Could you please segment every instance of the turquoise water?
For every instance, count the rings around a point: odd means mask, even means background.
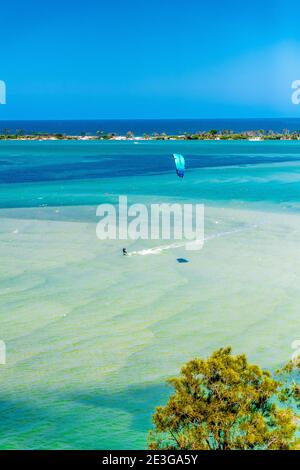
[[[246,352],[250,359],[266,367],[276,367],[289,359],[293,351],[291,347],[299,329],[300,231],[300,144],[296,142],[93,142],[0,142],[0,294],[0,337],[7,345],[7,364],[0,366],[0,448],[120,449],[145,447],[154,407],[166,401],[169,391],[164,385],[166,377],[176,373],[185,361],[197,355],[208,355],[216,348],[230,344],[238,352]],[[127,248],[140,254],[127,258],[120,256],[124,241],[101,241],[96,238],[96,206],[103,202],[116,203],[119,194],[129,195],[129,202],[196,202],[205,204],[205,242],[202,251],[188,252],[181,246],[156,252],[155,247],[165,245],[163,241],[126,241]],[[186,157],[187,171],[184,180],[177,179],[170,153],[180,152]],[[189,263],[180,264],[175,260],[188,257]]]

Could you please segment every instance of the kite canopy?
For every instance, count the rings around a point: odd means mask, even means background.
[[[184,157],[180,154],[173,154],[173,155],[175,162],[177,175],[182,178],[184,176],[185,166],[185,161]]]

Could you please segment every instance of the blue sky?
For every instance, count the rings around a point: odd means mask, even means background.
[[[25,2],[18,0],[0,6],[0,79],[5,80],[7,87],[7,104],[0,107],[0,119],[66,119],[111,118],[158,118],[261,117],[300,116],[300,107],[291,104],[291,82],[300,78],[300,52],[299,1],[253,1],[225,0],[206,1],[200,0],[129,0],[43,1],[29,0]]]

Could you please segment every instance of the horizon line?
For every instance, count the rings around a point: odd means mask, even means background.
[[[271,120],[290,119],[300,119],[300,117],[283,116],[279,117],[271,117],[265,116],[263,117],[211,117],[207,118],[203,117],[191,118],[187,117],[177,118],[72,118],[70,119],[66,118],[62,119],[48,118],[41,118],[43,119],[36,118],[28,119],[18,118],[10,119],[0,118],[0,122],[4,121],[6,122],[25,121],[23,122],[36,121],[53,121],[57,122],[72,121],[171,121],[186,120],[190,121],[203,120],[262,120],[267,119]]]

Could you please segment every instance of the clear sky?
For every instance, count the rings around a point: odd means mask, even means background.
[[[0,119],[162,118],[259,117],[300,116],[300,107],[291,104],[291,82],[300,78],[300,1],[259,0],[244,1],[238,0],[87,0],[83,1],[53,0],[16,0],[0,4],[0,79],[5,80],[7,87],[7,104],[0,106]]]

